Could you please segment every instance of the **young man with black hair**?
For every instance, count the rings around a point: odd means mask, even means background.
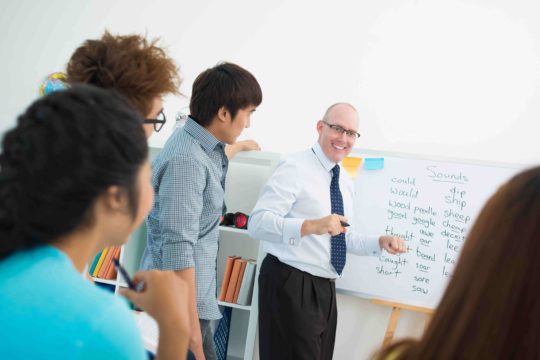
[[[221,317],[216,298],[216,264],[219,232],[218,225],[223,210],[225,178],[228,167],[228,160],[225,151],[225,144],[233,144],[244,129],[250,126],[250,117],[262,100],[261,88],[253,75],[236,64],[222,63],[201,73],[194,82],[190,104],[190,116],[184,126],[175,131],[153,163],[152,181],[156,195],[154,206],[147,219],[148,232],[147,245],[140,264],[143,269],[173,270],[181,278],[187,281],[190,291],[190,314],[193,331],[190,342],[190,349],[197,359],[216,359],[210,322]]]

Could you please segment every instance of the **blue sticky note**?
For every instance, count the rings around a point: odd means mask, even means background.
[[[364,158],[364,163],[363,168],[366,170],[380,170],[384,168],[384,158]]]

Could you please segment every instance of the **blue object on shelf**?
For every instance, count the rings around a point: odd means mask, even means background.
[[[217,357],[218,360],[226,360],[227,356],[227,350],[229,337],[230,325],[232,313],[232,307],[225,307],[220,321],[215,332],[214,337],[215,348]]]
[[[98,282],[94,282],[96,286],[97,286],[101,288],[111,292],[114,293],[115,289],[115,285],[111,284],[104,283]]]

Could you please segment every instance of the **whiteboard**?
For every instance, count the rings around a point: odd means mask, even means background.
[[[465,162],[450,160],[432,160],[420,157],[362,151],[352,154],[363,159],[355,178],[355,201],[354,230],[368,235],[398,235],[406,241],[408,252],[400,255],[391,255],[384,251],[379,257],[358,256],[347,253],[347,262],[342,278],[336,282],[336,287],[342,291],[370,298],[380,298],[413,305],[436,308],[455,265],[467,234],[477,215],[489,197],[507,180],[519,171],[520,166]]]

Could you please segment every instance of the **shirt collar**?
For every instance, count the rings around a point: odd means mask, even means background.
[[[199,142],[206,152],[210,152],[214,150],[217,146],[224,147],[224,144],[214,137],[207,129],[203,127],[195,121],[189,116],[184,127],[185,131],[187,132],[194,138]]]
[[[318,142],[312,147],[312,149],[315,155],[318,159],[319,161],[326,171],[330,172],[334,167],[337,164],[331,161],[324,153]]]

